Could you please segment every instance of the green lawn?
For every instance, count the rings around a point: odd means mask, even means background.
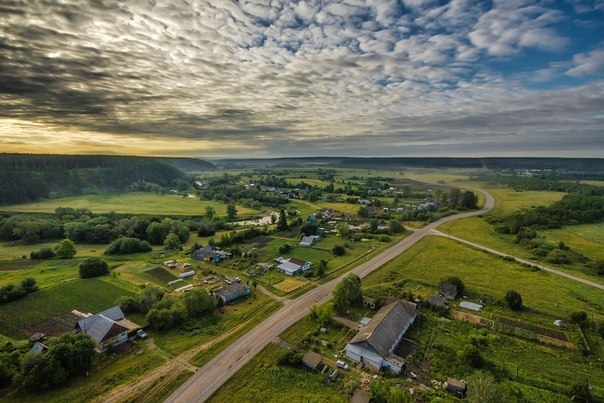
[[[165,215],[204,215],[206,207],[210,206],[215,209],[217,217],[226,216],[226,204],[214,201],[201,201],[197,198],[184,198],[174,195],[163,195],[139,192],[132,192],[123,194],[109,193],[96,194],[63,198],[10,206],[3,206],[1,211],[12,212],[33,212],[54,213],[55,209],[59,207],[83,208],[88,209],[95,213],[107,213],[111,212],[136,214]],[[237,205],[238,216],[244,216],[261,212]]]
[[[517,290],[521,295],[525,306],[548,313],[557,317],[568,318],[571,312],[581,308],[597,319],[604,319],[604,294],[601,290],[542,271],[534,271],[515,262],[508,262],[495,256],[442,237],[427,237],[406,252],[363,280],[363,287],[373,295],[390,293],[396,296],[407,291],[426,296],[436,290],[440,279],[449,276],[458,276],[463,280],[469,294],[495,303],[485,303],[485,311],[489,313],[503,309],[511,313],[507,308],[500,308],[497,302],[502,300],[508,290]],[[403,279],[412,279],[411,283],[404,285]]]
[[[78,279],[61,283],[53,287],[45,288],[30,294],[23,298],[0,306],[0,322],[2,326],[1,331],[4,335],[14,338],[27,338],[36,331],[43,331],[38,329],[42,322],[53,317],[60,317],[74,310],[95,313],[113,306],[119,297],[133,294],[129,291],[115,284],[121,281],[108,278],[94,278],[92,279]]]
[[[59,241],[55,241],[53,242],[48,242],[29,245],[19,244],[12,242],[5,242],[0,245],[0,271],[2,267],[2,260],[11,260],[20,259],[24,256],[28,259],[32,251],[37,251],[43,248],[47,247],[52,249],[57,245]],[[106,249],[107,245],[98,245],[77,244],[76,247],[77,252],[76,256],[81,257],[98,256]]]

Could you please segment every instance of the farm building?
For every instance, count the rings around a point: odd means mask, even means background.
[[[446,390],[449,392],[454,394],[460,398],[462,398],[466,396],[467,388],[467,386],[465,382],[451,378],[447,378],[447,380],[444,385]]]
[[[133,333],[141,327],[127,319],[118,305],[96,314],[91,315],[77,321],[75,328],[76,331],[80,331],[90,336],[95,343],[95,351],[102,352],[110,345],[115,346],[124,342],[128,339],[128,335]]]
[[[478,312],[482,310],[483,306],[482,305],[466,301],[462,301],[459,306],[462,308]]]
[[[430,295],[427,300],[428,304],[429,304],[434,307],[443,308],[448,308],[448,307],[445,303],[446,299],[444,296],[440,295]]]
[[[307,367],[313,370],[317,370],[320,366],[322,363],[322,356],[312,351],[308,351],[303,357],[302,359],[302,363]]]
[[[320,240],[320,236],[316,235],[313,235],[309,236],[304,236],[300,242],[299,241],[299,246],[311,246],[315,244]]]
[[[365,327],[361,329],[345,348],[347,358],[378,371],[385,367],[396,373],[400,373],[404,364],[404,360],[393,353],[405,333],[417,316],[417,304],[406,301],[398,300],[381,308]]]
[[[247,298],[251,293],[250,288],[241,284],[234,282],[223,287],[217,289],[212,292],[212,295],[216,298],[221,299],[224,304],[227,304],[242,298]]]
[[[439,285],[439,293],[447,299],[449,300],[453,300],[456,298],[458,291],[457,285],[446,282],[441,282]]]
[[[47,352],[49,348],[47,346],[40,342],[36,341],[32,347],[30,351],[31,351],[35,353],[43,354]]]
[[[310,269],[312,264],[310,262],[299,260],[301,259],[291,258],[287,259],[279,258],[278,260],[281,264],[277,268],[283,273],[287,275],[292,276],[299,274]]]
[[[192,252],[191,257],[194,259],[204,261],[218,262],[222,260],[223,256],[221,252],[216,250],[210,246],[199,248]]]

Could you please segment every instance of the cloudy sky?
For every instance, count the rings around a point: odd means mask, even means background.
[[[1,0],[0,5],[0,152],[103,153],[208,157],[335,156],[569,156],[604,157],[604,0],[401,0],[315,0],[303,1],[257,0],[127,0]]]

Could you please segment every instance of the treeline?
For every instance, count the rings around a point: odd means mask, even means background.
[[[494,173],[487,173],[477,176],[475,179],[492,183],[499,186],[503,185],[519,191],[556,191],[570,193],[578,192],[592,194],[604,194],[604,188],[582,183],[575,181],[568,181],[562,180],[554,173],[549,172],[538,176],[529,177],[527,176],[505,175]],[[561,173],[560,176],[566,176]]]
[[[37,291],[38,289],[35,279],[31,278],[24,278],[18,287],[11,283],[1,286],[0,287],[0,304],[2,304],[16,300],[24,297],[30,293]]]
[[[29,351],[30,347],[17,347],[9,341],[0,346],[0,388],[11,386],[15,389],[22,389],[28,392],[34,391],[38,392],[47,390],[65,384],[75,376],[87,375],[91,368],[94,356],[94,343],[90,337],[82,333],[78,334],[67,333],[59,337],[54,337],[45,341],[46,351],[42,352]]]
[[[594,192],[590,193],[574,193],[566,195],[560,200],[547,207],[541,206],[535,208],[522,210],[503,217],[493,217],[489,219],[490,223],[496,226],[498,232],[517,235],[526,228],[535,230],[560,228],[564,225],[587,224],[600,222],[604,220],[604,198],[601,192],[603,188],[595,188]]]
[[[0,204],[13,204],[33,201],[45,198],[77,195],[97,189],[108,191],[140,190],[157,191],[169,187],[180,189],[188,189],[191,180],[182,172],[157,158],[95,155],[88,156],[0,154]]]

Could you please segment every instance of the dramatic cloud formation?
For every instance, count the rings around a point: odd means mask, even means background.
[[[347,155],[370,156],[456,155],[477,156],[499,155],[604,156],[604,0],[546,2],[535,0],[402,0],[281,1],[179,0],[154,1],[68,0],[11,0],[0,3],[0,147],[4,152],[107,153],[213,157]]]

